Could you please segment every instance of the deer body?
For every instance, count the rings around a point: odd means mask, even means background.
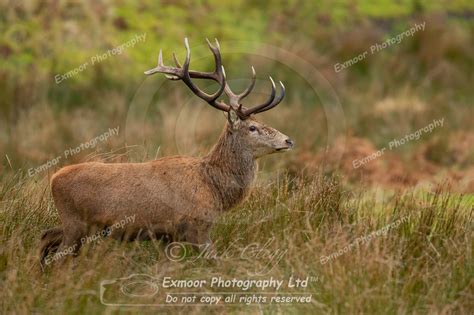
[[[219,213],[228,210],[244,199],[255,176],[256,163],[252,155],[246,157],[231,147],[235,142],[227,138],[232,136],[225,130],[217,144],[210,154],[202,158],[175,156],[144,163],[119,163],[109,164],[94,162],[68,166],[55,173],[51,181],[52,194],[60,213],[61,219],[67,230],[79,230],[76,234],[83,236],[91,226],[101,227],[110,226],[129,216],[134,215],[134,221],[129,223],[121,233],[126,233],[129,238],[147,229],[159,234],[177,235],[199,244],[206,241],[207,227]],[[180,230],[189,220],[197,222],[192,230],[206,230],[198,235],[179,235]]]
[[[99,229],[103,229],[132,216],[134,219],[119,229],[112,230],[112,237],[123,239],[147,238],[165,235],[195,244],[210,242],[209,231],[217,216],[238,204],[246,197],[255,178],[257,170],[256,160],[260,157],[272,153],[291,149],[293,142],[282,133],[259,122],[250,116],[253,112],[236,105],[216,103],[215,96],[210,96],[201,91],[195,93],[211,105],[228,113],[228,121],[218,141],[209,154],[203,157],[186,157],[182,156],[166,157],[153,161],[142,163],[122,163],[108,164],[96,162],[78,164],[65,167],[54,174],[51,180],[52,195],[63,225],[49,230],[43,234],[40,253],[42,262],[52,252],[73,247],[75,253],[80,249],[82,239]],[[225,82],[224,70],[219,68],[220,57],[219,50],[209,44],[217,63],[216,72],[211,74],[194,72],[189,71],[189,48],[186,41],[188,56],[183,68],[170,68],[161,66],[161,53],[158,67],[152,70],[176,76],[184,81],[194,92],[190,77],[205,78],[209,76],[222,84],[220,94],[225,90],[233,104],[249,93],[255,80],[255,75],[250,89],[239,95],[233,94]],[[273,82],[271,100],[255,109],[261,111],[274,107],[283,97],[275,98],[275,87]]]

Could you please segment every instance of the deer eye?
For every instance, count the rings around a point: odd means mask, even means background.
[[[253,125],[249,127],[249,129],[252,133],[253,132],[257,130],[256,126],[253,126]]]

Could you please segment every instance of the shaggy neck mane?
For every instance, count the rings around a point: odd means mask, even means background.
[[[252,150],[243,142],[242,138],[227,125],[221,134],[217,143],[207,156],[203,157],[203,170],[207,181],[217,198],[222,204],[222,210],[228,210],[244,199],[255,176],[257,168],[256,160],[254,160]]]

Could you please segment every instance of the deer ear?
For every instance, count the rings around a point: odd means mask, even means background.
[[[229,124],[234,130],[239,126],[240,120],[240,119],[235,111],[236,110],[230,109],[228,112],[227,117]]]

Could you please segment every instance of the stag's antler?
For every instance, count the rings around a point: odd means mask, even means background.
[[[242,107],[241,100],[250,94],[255,85],[256,79],[256,74],[252,65],[252,82],[242,93],[238,94],[233,93],[226,81],[225,71],[222,62],[220,52],[220,46],[216,38],[214,47],[206,38],[208,45],[214,56],[216,67],[214,72],[204,72],[189,70],[190,60],[190,50],[188,40],[186,37],[184,41],[187,53],[184,65],[182,66],[173,52],[173,57],[176,67],[164,66],[162,59],[162,52],[160,49],[158,60],[158,66],[144,73],[148,75],[158,73],[164,73],[167,78],[171,80],[181,80],[199,97],[207,102],[212,106],[220,110],[228,112],[231,109],[235,110],[238,116],[242,119],[248,119],[250,115],[266,111],[274,107],[280,103],[285,94],[285,88],[282,82],[279,82],[283,92],[276,98],[276,88],[273,79],[269,76],[272,86],[272,90],[270,95],[266,102],[251,108]],[[214,94],[210,95],[201,90],[192,82],[191,78],[204,79],[211,79],[219,83],[220,87]],[[224,91],[228,97],[230,105],[216,99],[221,96]]]
[[[280,95],[275,98],[276,94],[276,88],[273,79],[269,76],[272,86],[271,93],[267,101],[259,105],[255,106],[251,108],[246,108],[241,104],[241,100],[250,94],[255,85],[256,75],[253,65],[252,67],[252,81],[250,85],[240,94],[236,94],[232,92],[227,82],[225,88],[225,92],[229,99],[230,104],[236,111],[236,112],[241,119],[247,119],[250,115],[263,112],[268,110],[276,106],[281,102],[285,95],[285,88],[282,82],[279,81],[282,91]]]
[[[160,49],[158,60],[158,66],[145,72],[145,74],[150,75],[156,73],[162,73],[166,74],[166,77],[172,80],[181,80],[199,97],[207,102],[212,106],[220,110],[226,111],[226,112],[230,110],[230,106],[216,99],[223,93],[225,87],[225,75],[222,64],[219,46],[219,44],[216,39],[216,46],[213,46],[208,40],[207,43],[214,56],[216,67],[214,72],[205,72],[191,71],[189,70],[190,60],[190,50],[187,38],[185,38],[185,45],[187,53],[184,65],[182,68],[173,52],[173,58],[177,66],[178,67],[171,67],[163,65],[162,56],[162,52]],[[196,77],[210,79],[218,82],[220,86],[218,91],[211,95],[208,94],[201,90],[192,82],[191,77]]]

